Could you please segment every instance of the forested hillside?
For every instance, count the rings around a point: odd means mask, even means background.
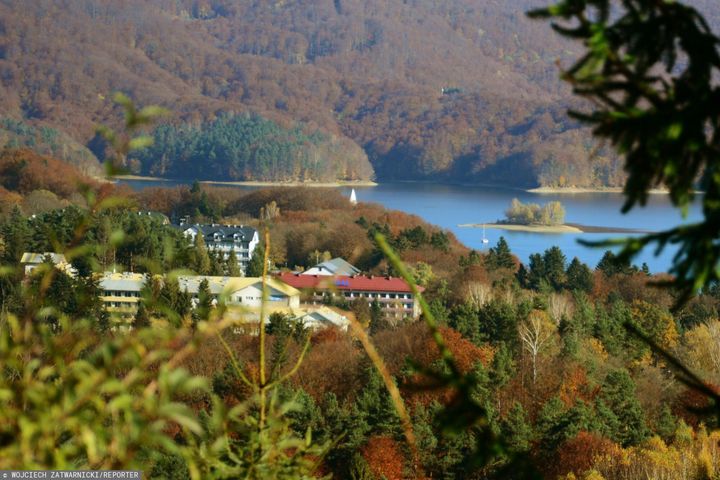
[[[281,181],[294,180],[313,181],[322,180],[331,181],[336,179],[349,180],[366,179],[372,177],[372,168],[362,150],[351,141],[316,131],[306,132],[299,126],[284,129],[274,122],[255,116],[243,116],[223,116],[212,122],[204,123],[198,128],[187,126],[178,128],[171,125],[162,125],[155,130],[153,146],[132,154],[131,168],[144,173],[181,178],[227,178],[233,180],[262,180]]]
[[[289,160],[277,153],[270,162],[284,162],[279,174],[237,167],[254,161],[229,157],[210,161],[210,167],[196,166],[191,175],[219,179],[277,179],[289,173],[301,179],[306,155],[316,155],[324,178],[371,178],[365,154],[380,180],[405,179],[461,180],[525,185],[619,185],[622,180],[621,168],[612,156],[592,143],[588,132],[565,117],[571,94],[558,80],[556,61],[567,63],[577,54],[578,46],[565,43],[544,24],[526,19],[525,12],[546,2],[535,0],[442,1],[436,0],[370,1],[350,0],[239,2],[228,0],[29,1],[7,0],[0,1],[0,114],[38,126],[56,127],[101,155],[103,145],[94,138],[94,125],[121,121],[108,93],[121,89],[141,104],[159,104],[172,110],[171,127],[184,131],[208,125],[224,114],[249,113],[276,124],[290,138],[301,128],[303,136],[320,135],[325,139],[321,149],[303,143],[300,156]],[[163,159],[146,157],[132,165],[137,172],[171,175],[188,174],[186,157],[167,156]],[[695,1],[716,26],[720,9],[710,0]]]

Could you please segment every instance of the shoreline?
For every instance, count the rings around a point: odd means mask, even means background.
[[[380,182],[384,184],[415,184],[440,185],[466,187],[478,187],[495,189],[519,191],[524,192],[530,192],[525,187],[502,184],[478,183],[455,181],[443,181],[439,182],[430,180],[393,180],[386,182]]]
[[[158,177],[144,176],[129,174],[125,175],[115,175],[111,177],[113,181],[121,180],[142,181],[168,182],[174,181],[170,179]]]
[[[596,193],[623,193],[624,189],[621,187],[538,187],[524,190],[529,193],[540,194],[573,194]],[[652,189],[647,192],[650,194],[669,194],[669,190],[665,189]]]
[[[646,230],[618,227],[611,227],[584,225],[575,223],[568,223],[560,225],[526,225],[514,224],[492,223],[469,223],[465,224],[459,224],[458,227],[465,228],[486,228],[529,233],[564,234],[569,233],[598,233],[621,234],[649,234],[654,232]]]
[[[292,181],[288,182],[272,181],[227,181],[205,180],[198,180],[199,184],[234,186],[263,186],[274,187],[278,186],[297,187],[342,187],[346,186],[369,187],[373,187],[379,185],[374,181],[346,181],[324,182],[312,182]],[[160,182],[173,182],[185,184],[191,184],[190,180],[180,179],[174,179],[157,177],[134,175],[115,175],[112,180]]]
[[[528,188],[498,184],[458,182],[436,182],[428,180],[395,180],[387,183],[394,184],[412,184],[445,185],[468,187],[487,188],[518,191],[540,195],[561,195],[607,193],[622,194],[625,190],[621,187],[542,187]],[[197,180],[201,184],[227,186],[265,187],[323,187],[327,188],[350,187],[375,187],[383,183],[369,180],[315,182],[317,181],[231,181],[209,180]],[[117,175],[106,181],[114,182],[121,181],[173,182],[180,184],[192,184],[189,180],[127,174],[129,175]],[[652,195],[666,195],[670,193],[667,189],[655,188],[647,192]],[[692,193],[701,194],[704,192],[696,190]]]
[[[283,182],[261,181],[197,181],[201,184],[233,186],[248,186],[271,187],[343,187],[347,186],[358,187],[373,187],[378,185],[377,183],[370,181],[346,181],[324,182],[305,182],[299,181]]]
[[[507,224],[488,223],[484,224],[459,224],[458,227],[465,228],[482,228],[483,226],[488,229],[497,229],[509,231],[513,231],[531,233],[562,234],[567,233],[583,233],[583,231],[577,227],[565,225],[557,225],[551,226],[547,225],[529,225]]]

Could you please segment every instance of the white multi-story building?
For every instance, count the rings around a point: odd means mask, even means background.
[[[181,230],[184,235],[193,242],[198,234],[203,235],[204,242],[209,250],[218,251],[223,253],[224,258],[227,258],[230,252],[234,251],[240,267],[243,272],[247,272],[247,267],[252,257],[253,253],[259,242],[259,236],[257,231],[253,228],[248,226],[240,225],[200,224],[183,224],[174,226]]]
[[[139,302],[141,297],[141,292],[149,278],[146,274],[126,272],[117,273],[113,272],[105,272],[99,278],[100,298],[106,310],[119,313],[133,314],[137,311]]]
[[[377,301],[386,317],[390,319],[417,318],[420,313],[419,304],[409,284],[401,278],[393,277],[355,275],[349,276],[306,275],[291,273],[283,273],[275,277],[303,292],[303,301],[307,306],[321,305],[327,302],[343,302],[365,301],[369,305]],[[419,286],[420,291],[425,290]]]

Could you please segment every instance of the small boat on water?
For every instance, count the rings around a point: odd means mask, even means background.
[[[354,189],[354,187],[351,191],[350,197],[349,200],[351,204],[355,205],[358,203],[357,200],[356,193]]]
[[[483,224],[483,229],[482,240],[482,244],[488,244],[489,242],[485,235],[485,224]]]

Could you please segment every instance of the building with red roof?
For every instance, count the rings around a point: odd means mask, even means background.
[[[350,302],[363,299],[370,304],[375,301],[380,304],[387,317],[395,319],[418,317],[420,313],[419,304],[409,284],[401,278],[385,276],[368,276],[364,275],[344,276],[306,275],[291,273],[282,273],[277,277],[287,284],[303,292],[302,298],[305,303],[317,305],[340,299]]]

